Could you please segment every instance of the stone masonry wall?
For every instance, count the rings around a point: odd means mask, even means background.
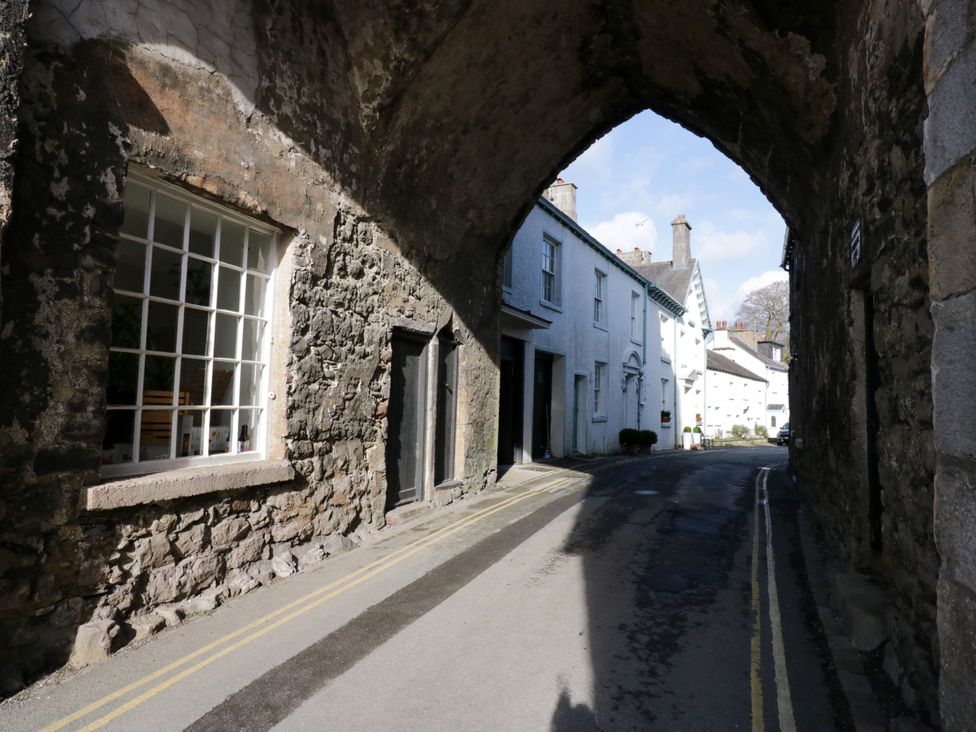
[[[9,223],[13,182],[13,168],[12,159],[17,147],[17,111],[19,104],[19,80],[22,69],[22,58],[24,43],[23,25],[27,15],[27,0],[12,0],[0,6],[0,267],[2,260],[4,233]]]
[[[193,56],[113,39],[67,37],[40,8],[31,26],[31,47],[25,55],[13,215],[4,250],[0,390],[0,568],[0,693],[9,693],[40,672],[65,663],[80,625],[87,623],[77,662],[239,593],[322,560],[384,525],[386,416],[389,387],[390,338],[394,327],[451,323],[460,343],[470,402],[459,404],[459,424],[494,394],[492,352],[478,343],[466,323],[486,324],[446,302],[433,282],[402,256],[395,242],[333,182],[302,148],[267,120],[248,95],[247,58],[225,77]],[[98,482],[105,395],[115,231],[122,221],[122,193],[128,166],[135,164],[283,229],[292,279],[276,283],[288,291],[291,330],[286,368],[286,428],[273,439],[298,471],[294,482],[111,511],[84,512],[84,488]],[[493,481],[493,432],[482,429],[483,438],[462,441],[457,460],[464,490],[480,490]],[[491,270],[483,286],[491,293],[496,273]]]
[[[873,573],[889,590],[887,669],[907,704],[924,717],[936,718],[939,651],[936,628],[936,583],[939,565],[932,524],[934,454],[930,365],[933,328],[928,312],[929,282],[926,243],[927,215],[921,139],[926,107],[921,75],[924,25],[916,5],[897,2],[851,4],[837,22],[849,31],[842,47],[850,50],[839,62],[848,71],[838,89],[839,116],[832,134],[842,149],[832,156],[831,184],[821,193],[826,206],[818,227],[805,233],[793,272],[792,335],[795,357],[791,365],[791,423],[803,446],[794,445],[791,456],[805,492],[836,555],[853,568]],[[877,462],[882,504],[880,553],[871,547],[867,461],[868,398],[877,411]],[[865,299],[873,304],[873,354],[876,359],[876,391],[867,393],[868,373],[864,323]],[[861,261],[853,267],[850,258],[851,229],[859,219],[862,233]]]

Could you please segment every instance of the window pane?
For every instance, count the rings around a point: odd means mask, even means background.
[[[214,254],[214,244],[217,222],[217,217],[210,213],[191,206],[190,228],[188,240],[188,251],[212,258]]]
[[[179,294],[181,271],[181,255],[153,246],[150,280],[150,294],[156,296],[175,300],[179,300]]]
[[[257,441],[255,433],[257,428],[260,410],[240,410],[238,419],[237,452],[241,453],[253,451],[257,448]]]
[[[242,364],[240,374],[239,405],[258,405],[262,373],[262,367],[258,365]]]
[[[245,314],[265,317],[266,307],[266,302],[267,280],[252,275],[248,275],[247,279],[245,299]]]
[[[161,194],[156,194],[156,201],[153,241],[180,249],[183,249],[183,234],[185,218],[185,204]]]
[[[213,266],[209,263],[190,257],[187,263],[187,277],[185,293],[185,302],[207,306],[210,306],[210,297]]]
[[[218,314],[216,317],[216,330],[214,344],[214,355],[218,357],[229,358],[236,358],[237,324],[239,319],[235,317],[226,315]]]
[[[202,455],[201,438],[204,412],[200,410],[182,410],[177,416],[177,457],[184,457]]]
[[[185,307],[184,313],[182,353],[192,355],[207,355],[207,341],[209,330],[209,314],[206,312]]]
[[[210,454],[219,454],[228,452],[230,447],[230,432],[232,421],[232,410],[224,410],[216,409],[211,411],[210,418],[209,441],[209,450]]]
[[[142,299],[122,295],[114,293],[112,312],[112,346],[124,348],[140,348],[140,342],[142,311]]]
[[[126,290],[140,293],[144,292],[144,275],[146,251],[146,245],[123,239],[119,239],[116,245],[116,269],[114,283],[114,289]]]
[[[172,442],[172,428],[173,410],[143,409],[140,427],[140,460],[147,460],[166,459],[170,457],[170,450]]]
[[[183,358],[181,363],[180,380],[180,404],[200,406],[205,406],[205,392],[207,361],[198,359]]]
[[[135,183],[126,183],[124,204],[125,208],[124,222],[119,230],[123,233],[141,238],[146,240],[148,233],[149,207],[150,194],[148,189]]]
[[[153,350],[174,353],[176,349],[176,339],[178,306],[155,302],[149,302],[147,337],[147,350]]]
[[[241,358],[244,360],[261,360],[263,354],[262,343],[263,334],[265,326],[263,322],[249,319],[245,319],[243,330],[243,345]]]
[[[211,384],[211,405],[220,405],[224,406],[233,404],[233,388],[234,364],[215,361],[213,364],[213,370]]]
[[[220,261],[239,266],[243,266],[243,247],[245,230],[244,226],[235,222],[223,218],[221,225],[220,250]]]
[[[135,405],[138,380],[139,358],[137,354],[120,353],[114,351],[109,353],[108,372],[108,384],[106,397],[108,405]]]
[[[108,410],[105,415],[104,431],[101,464],[115,464],[131,462],[134,428],[135,411],[126,410],[122,411]]]
[[[225,267],[220,267],[219,272],[217,302],[217,308],[239,312],[240,308],[240,287],[241,273],[235,270]]]
[[[174,394],[174,383],[176,359],[169,357],[154,356],[147,355],[145,359],[143,405],[166,405],[173,404]]]
[[[272,241],[271,237],[265,234],[257,232],[252,229],[249,232],[248,245],[248,260],[247,264],[249,268],[266,273],[270,273],[272,265],[271,261],[272,247]]]

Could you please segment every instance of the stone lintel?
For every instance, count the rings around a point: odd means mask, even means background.
[[[85,489],[84,508],[88,511],[101,511],[173,500],[181,498],[288,481],[294,478],[295,470],[288,460],[256,460],[247,462],[186,468],[110,482]]]

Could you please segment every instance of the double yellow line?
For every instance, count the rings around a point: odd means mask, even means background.
[[[392,552],[229,633],[137,680],[85,706],[44,728],[41,732],[52,732],[59,730],[134,691],[175,671],[196,659],[200,660],[148,689],[82,728],[86,731],[98,729],[207,666],[305,614],[311,610],[402,562],[426,548],[485,518],[544,492],[550,492],[572,481],[576,476],[572,475],[542,485],[476,512]],[[596,466],[588,471],[577,471],[575,475],[605,469],[613,464]],[[233,643],[217,649],[235,639]]]

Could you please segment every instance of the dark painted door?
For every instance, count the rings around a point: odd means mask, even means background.
[[[424,445],[426,401],[426,374],[424,342],[406,335],[394,335],[392,344],[393,348],[390,397],[388,417],[389,421],[389,432],[387,444],[387,510],[419,499],[423,492]]]
[[[523,342],[504,336],[501,338],[500,361],[499,432],[498,445],[498,464],[503,465],[512,465],[517,457],[521,458],[522,442],[523,395],[522,385],[523,381]]]
[[[537,353],[534,366],[533,425],[533,434],[532,455],[534,459],[544,458],[546,451],[550,449],[553,357],[549,354]]]
[[[454,478],[454,458],[457,370],[457,344],[451,339],[443,337],[439,339],[438,362],[437,403],[437,416],[435,438],[434,484],[438,484]]]

